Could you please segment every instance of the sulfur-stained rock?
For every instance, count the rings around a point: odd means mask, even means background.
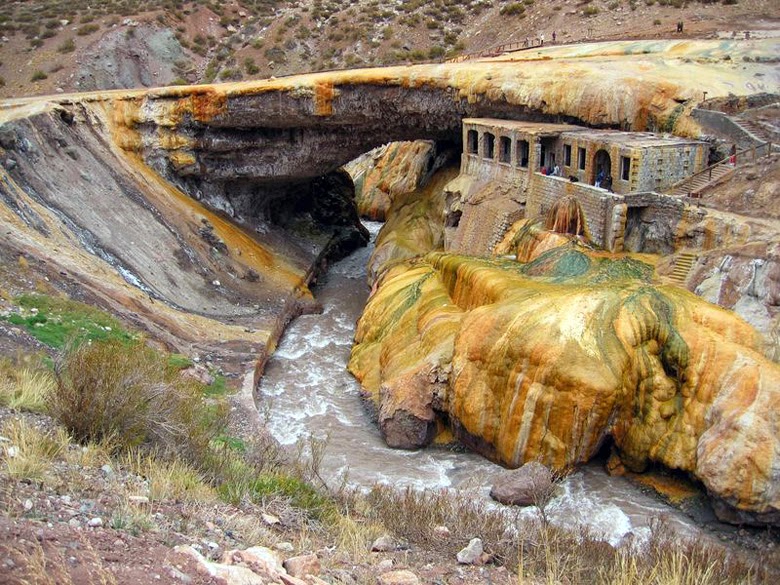
[[[360,216],[371,220],[385,221],[392,202],[397,196],[413,192],[426,182],[430,175],[437,167],[437,151],[434,142],[420,140],[409,142],[393,142],[371,151],[345,166],[355,182],[355,196]]]
[[[395,197],[388,213],[388,219],[377,237],[374,250],[368,264],[369,282],[373,283],[387,269],[403,261],[426,253],[433,250],[444,249],[444,233],[442,220],[443,208],[443,187],[458,174],[457,166],[449,165],[437,171],[423,187]]]
[[[589,460],[610,436],[626,467],[639,472],[651,461],[695,474],[713,495],[733,507],[772,518],[780,506],[780,443],[780,368],[759,353],[760,335],[732,314],[675,287],[652,284],[652,268],[635,260],[593,253],[571,243],[545,252],[527,264],[479,259],[436,253],[405,267],[396,265],[384,278],[359,323],[350,367],[382,409],[380,386],[399,385],[412,392],[406,376],[435,363],[440,369],[452,368],[432,410],[448,418],[460,439],[478,452],[513,468],[533,459],[558,469]],[[427,401],[425,388],[420,396],[392,395],[397,410],[399,400],[412,406]]]

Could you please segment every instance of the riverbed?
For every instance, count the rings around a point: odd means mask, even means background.
[[[355,328],[369,293],[366,281],[366,266],[373,247],[372,243],[333,265],[313,291],[323,308],[322,314],[301,315],[288,327],[276,351],[269,361],[257,391],[259,409],[274,437],[285,446],[307,441],[310,437],[327,442],[320,472],[331,487],[346,482],[362,489],[378,483],[393,485],[399,488],[468,490],[488,501],[492,477],[502,472],[502,468],[473,453],[436,448],[411,451],[390,449],[384,443],[376,426],[361,401],[359,384],[346,369]],[[601,464],[593,463],[583,467],[563,481],[548,509],[553,522],[568,526],[583,525],[615,546],[626,539],[641,542],[650,535],[651,525],[663,517],[680,536],[698,536],[701,532],[691,520],[679,511],[644,493],[626,479],[606,475]],[[382,224],[364,221],[374,240]],[[529,516],[537,513],[532,507],[520,513]]]

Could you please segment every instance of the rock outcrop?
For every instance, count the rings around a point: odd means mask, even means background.
[[[1,244],[7,253],[42,266],[54,286],[77,287],[83,297],[104,307],[173,349],[189,354],[218,352],[237,363],[257,360],[260,368],[290,318],[302,312],[317,309],[307,285],[330,257],[338,257],[368,240],[355,211],[351,178],[340,170],[300,186],[296,197],[282,199],[248,216],[244,224],[204,205],[152,170],[137,154],[118,147],[124,131],[113,126],[117,113],[109,104],[82,103],[65,108],[46,102],[22,109],[0,112],[0,219],[5,233]]]
[[[775,523],[780,512],[779,435],[780,368],[760,353],[761,338],[751,327],[733,315],[675,287],[652,284],[652,268],[632,259],[599,255],[569,244],[542,253],[526,264],[435,253],[389,270],[360,320],[350,367],[377,405],[381,428],[385,433],[391,420],[393,443],[411,447],[431,438],[438,424],[447,419],[461,441],[490,458],[513,468],[535,459],[558,470],[588,460],[610,438],[628,468],[639,472],[652,462],[691,473],[703,482],[712,495],[729,505]]]
[[[361,216],[369,220],[384,221],[388,218],[388,211],[395,197],[412,193],[427,183],[433,173],[454,156],[452,150],[438,148],[435,142],[422,140],[410,142],[393,142],[373,150],[350,162],[345,168],[351,175],[355,184],[355,193],[358,210]]]

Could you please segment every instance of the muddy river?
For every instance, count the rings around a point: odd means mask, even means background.
[[[345,476],[350,484],[365,488],[378,483],[422,489],[467,489],[488,500],[492,477],[503,469],[474,454],[436,448],[414,451],[390,450],[382,440],[377,428],[361,402],[358,383],[346,370],[356,322],[361,313],[369,292],[366,282],[366,265],[373,247],[369,246],[333,265],[314,291],[323,308],[322,314],[301,316],[289,326],[275,353],[269,361],[257,393],[258,406],[273,435],[283,444],[290,445],[311,437],[327,441],[322,467],[323,476],[332,485],[339,485]],[[686,516],[643,492],[623,478],[609,477],[597,463],[581,469],[566,479],[549,507],[552,521],[571,526],[576,523],[586,526],[614,545],[627,538],[641,541],[648,537],[652,520],[663,516],[679,534],[693,536],[700,532]],[[364,222],[374,237],[382,225],[375,222]],[[523,514],[536,514],[530,507]]]

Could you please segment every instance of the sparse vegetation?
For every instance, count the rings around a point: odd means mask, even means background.
[[[83,341],[110,340],[131,341],[134,337],[119,322],[100,310],[78,302],[67,299],[38,294],[25,294],[16,298],[15,302],[19,309],[6,317],[0,317],[16,325],[24,327],[30,334],[43,343],[53,348],[62,348],[68,342],[77,344]],[[48,78],[46,74],[40,70],[32,81]]]
[[[34,82],[44,80],[48,78],[48,76],[44,71],[40,70],[36,70],[32,75],[31,77],[31,81]]]
[[[515,2],[504,6],[499,10],[500,14],[509,16],[522,15],[525,11],[525,7],[523,3],[519,2]]]
[[[84,36],[89,35],[97,31],[100,27],[96,24],[87,24],[80,27],[75,31],[78,36]]]
[[[70,38],[61,43],[57,48],[58,52],[63,53],[69,53],[75,51],[76,47],[74,40]]]
[[[55,366],[56,390],[51,402],[51,412],[76,439],[85,443],[109,439],[118,448],[128,449],[141,446],[164,454],[180,456],[192,462],[203,458],[210,441],[224,427],[225,417],[224,407],[204,402],[202,387],[195,382],[183,379],[167,365],[167,361],[161,354],[139,342],[129,345],[116,340],[70,347]]]

